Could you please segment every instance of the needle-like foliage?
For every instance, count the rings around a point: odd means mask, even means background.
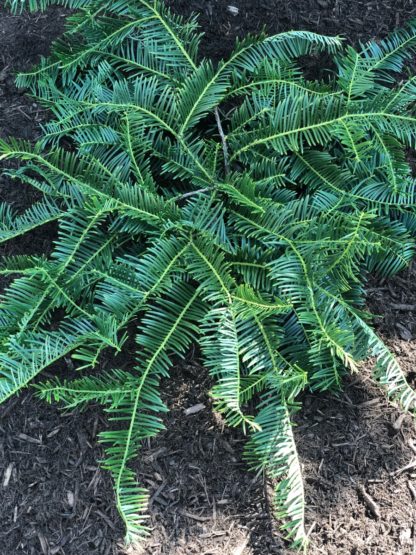
[[[346,371],[358,372],[357,362],[371,356],[378,360],[375,375],[392,399],[407,409],[415,409],[416,396],[395,359],[371,328],[371,317],[365,310],[364,286],[370,272],[389,276],[404,268],[414,256],[416,185],[406,154],[416,143],[415,77],[406,78],[406,62],[416,48],[416,22],[380,42],[345,48],[340,40],[305,32],[290,32],[271,37],[248,38],[238,43],[230,58],[217,64],[198,56],[199,36],[196,20],[176,18],[159,0],[8,0],[13,10],[42,9],[54,3],[77,9],[68,19],[67,33],[55,44],[52,55],[32,71],[18,76],[18,85],[26,87],[53,115],[35,146],[12,138],[0,144],[0,159],[20,159],[21,165],[7,174],[36,188],[43,198],[21,215],[1,204],[0,241],[7,241],[52,221],[58,222],[58,234],[51,256],[20,256],[3,259],[1,274],[14,277],[1,300],[0,401],[16,393],[47,367],[70,354],[82,370],[99,367],[103,350],[121,351],[136,326],[137,362],[129,369],[86,373],[74,382],[56,379],[37,387],[42,398],[70,408],[93,401],[103,404],[115,426],[100,435],[108,456],[103,464],[113,475],[117,507],[126,526],[127,541],[135,542],[145,535],[147,494],[129,466],[144,439],[153,438],[163,427],[161,416],[167,410],[158,392],[161,379],[168,377],[172,359],[183,356],[192,343],[200,342],[203,360],[214,378],[213,399],[232,427],[240,424],[249,435],[246,457],[252,467],[266,472],[276,484],[274,508],[295,548],[306,543],[304,490],[292,423],[301,391],[339,389]],[[322,83],[305,78],[299,59],[325,51],[334,57],[335,68]]]

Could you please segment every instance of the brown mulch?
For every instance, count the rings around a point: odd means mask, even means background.
[[[270,34],[291,30],[307,30],[323,34],[344,36],[351,43],[365,42],[370,39],[384,36],[393,29],[402,25],[416,16],[416,5],[414,0],[168,0],[165,2],[177,12],[187,16],[197,12],[205,36],[203,40],[203,54],[214,59],[226,56],[234,46],[236,37],[243,38],[249,33],[257,34],[264,29]]]
[[[115,539],[122,537],[122,529],[115,509],[110,476],[99,468],[99,460],[102,454],[97,445],[96,436],[97,430],[105,425],[101,414],[91,409],[82,414],[74,413],[63,415],[56,408],[47,406],[29,392],[11,400],[0,409],[0,465],[1,469],[0,500],[0,518],[2,525],[0,532],[0,554],[5,555],[52,555],[56,554],[75,555],[93,554],[114,555],[119,552]]]
[[[369,367],[363,366],[361,374],[348,378],[343,394],[305,395],[303,411],[298,415],[296,433],[305,479],[312,555],[411,555],[416,553],[415,512],[416,506],[416,468],[402,469],[416,458],[416,433],[410,417],[404,417],[386,402],[382,391],[371,382]],[[289,552],[277,530],[272,528],[262,477],[248,472],[242,455],[245,438],[237,431],[224,428],[221,419],[212,412],[208,395],[210,380],[191,355],[186,363],[173,369],[171,380],[163,384],[163,395],[171,411],[166,417],[166,431],[142,450],[136,463],[140,478],[151,490],[150,514],[153,533],[141,551],[147,555],[270,555]],[[111,479],[97,464],[102,455],[96,434],[108,425],[99,407],[65,415],[37,400],[30,389],[0,407],[0,555],[121,555],[122,526],[115,510]],[[230,51],[236,37],[267,27],[269,32],[303,28],[330,34],[344,34],[353,42],[383,35],[416,14],[416,2],[409,0],[305,0],[291,1],[223,0],[168,0],[175,10],[182,13],[200,12],[204,32],[204,53],[217,59]],[[13,17],[0,7],[0,136],[16,135],[33,141],[46,114],[30,99],[14,88],[13,72],[27,68],[48,51],[50,40],[63,30],[63,10],[54,9],[43,15]],[[378,316],[375,325],[398,357],[414,386],[416,375],[416,267],[393,279],[369,284],[368,304]],[[6,254],[48,250],[53,229],[7,246]],[[0,177],[0,197],[22,208],[32,201],[34,193]],[[203,404],[204,408],[188,417],[184,410]]]

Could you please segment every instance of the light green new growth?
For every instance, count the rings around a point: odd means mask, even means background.
[[[6,241],[55,220],[60,229],[51,257],[21,256],[3,259],[1,274],[15,277],[1,301],[0,401],[18,392],[47,367],[70,354],[83,370],[99,366],[103,350],[122,351],[134,325],[137,331],[136,367],[83,375],[75,381],[52,380],[37,387],[42,398],[72,407],[92,401],[102,403],[115,426],[100,435],[106,450],[105,467],[113,476],[117,506],[125,525],[127,541],[135,542],[147,534],[146,519],[147,495],[130,468],[143,440],[154,437],[163,427],[161,416],[167,410],[159,395],[160,380],[168,377],[172,356],[183,357],[194,342],[200,342],[204,362],[216,382],[211,395],[231,426],[241,425],[249,436],[245,457],[253,468],[266,471],[275,483],[274,509],[294,547],[306,545],[304,489],[292,426],[299,394],[306,389],[321,391],[340,387],[346,371],[358,372],[357,362],[373,355],[378,360],[375,377],[404,409],[414,409],[416,398],[397,362],[371,328],[369,315],[364,311],[364,288],[369,272],[389,276],[404,268],[414,256],[416,185],[406,158],[406,149],[416,145],[415,76],[404,81],[405,63],[416,49],[416,22],[381,42],[362,45],[357,51],[338,40],[303,31],[242,40],[228,60],[215,64],[198,56],[200,38],[196,21],[176,17],[157,0],[8,0],[14,11],[44,9],[53,3],[79,10],[69,17],[65,36],[56,42],[51,56],[17,80],[54,114],[35,146],[12,138],[0,144],[0,159],[20,159],[20,168],[6,172],[18,182],[25,182],[39,190],[43,199],[21,215],[1,204],[0,241]],[[331,53],[337,69],[323,82],[306,80],[299,57]]]

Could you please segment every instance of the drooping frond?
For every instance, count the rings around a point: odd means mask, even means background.
[[[374,375],[377,381],[385,388],[390,399],[399,405],[403,410],[410,411],[414,411],[416,407],[416,392],[407,381],[405,373],[392,353],[382,340],[377,335],[367,322],[361,317],[357,311],[349,307],[343,303],[339,303],[351,314],[359,328],[367,339],[368,343],[367,349],[369,354],[376,359],[376,364],[374,370]]]
[[[263,395],[256,422],[261,429],[254,433],[246,448],[246,457],[254,469],[262,469],[273,479],[277,482],[274,494],[273,505],[277,518],[290,519],[283,527],[293,546],[298,549],[305,546],[307,539],[305,528],[305,497],[301,467],[296,448],[293,433],[290,407],[280,398],[278,393]]]
[[[243,372],[241,357],[240,329],[233,308],[212,310],[208,315],[204,328],[203,352],[204,361],[217,383],[212,392],[212,396],[216,402],[217,410],[224,413],[230,425],[234,427],[241,425],[245,428],[254,426],[252,417],[244,413],[243,406],[243,399],[241,395]]]
[[[151,308],[143,319],[142,328],[136,339],[138,347],[138,365],[135,370],[137,379],[132,395],[126,396],[114,403],[107,409],[110,414],[110,419],[117,423],[124,422],[126,427],[116,430],[106,431],[101,434],[101,440],[106,446],[106,457],[105,466],[112,474],[114,478],[117,505],[126,527],[128,541],[135,543],[146,531],[144,524],[147,505],[147,495],[144,489],[136,484],[134,474],[127,466],[130,460],[135,457],[143,439],[154,437],[163,427],[159,414],[166,410],[158,392],[158,385],[161,378],[167,376],[170,363],[169,355],[183,355],[187,348],[196,337],[198,326],[206,310],[203,304],[197,303],[199,292],[191,287],[183,285],[178,285],[172,288],[169,299],[165,299]]]

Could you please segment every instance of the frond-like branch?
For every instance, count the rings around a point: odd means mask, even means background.
[[[275,483],[275,492],[273,503],[277,518],[289,519],[283,527],[292,543],[293,547],[298,549],[305,546],[307,539],[305,528],[305,497],[301,467],[296,449],[292,426],[290,409],[280,398],[278,393],[264,395],[256,421],[261,431],[254,432],[246,448],[246,457],[254,469],[262,469]]]

